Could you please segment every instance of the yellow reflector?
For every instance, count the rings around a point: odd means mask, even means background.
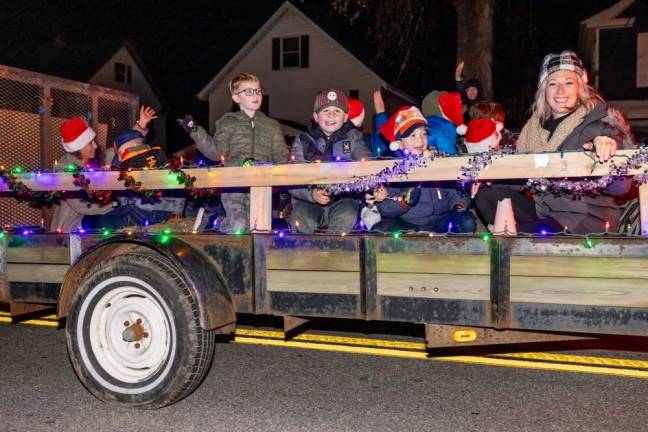
[[[477,337],[477,335],[476,331],[472,330],[460,330],[453,332],[452,336],[454,341],[458,343],[462,343],[475,341]]]

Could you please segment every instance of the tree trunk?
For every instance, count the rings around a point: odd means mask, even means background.
[[[457,16],[457,23],[458,61],[462,59],[465,63],[463,75],[464,79],[475,77],[480,80],[484,98],[493,99],[492,69],[493,57],[493,42],[494,38],[493,19],[495,0],[453,0]]]

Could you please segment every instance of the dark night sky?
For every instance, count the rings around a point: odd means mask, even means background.
[[[131,40],[167,101],[170,118],[191,111],[200,119],[206,119],[207,106],[193,97],[277,9],[284,0],[154,2],[150,1],[90,1],[0,0],[0,63],[83,81],[87,80],[118,48],[124,40]],[[579,21],[613,4],[617,0],[498,0],[495,18],[495,54],[494,75],[496,99],[512,107],[528,106],[542,56],[546,53],[576,47]],[[448,89],[452,87],[456,44],[454,14],[449,0],[426,0],[435,6],[426,21],[432,36],[418,44],[415,53],[417,60],[396,85],[419,97],[432,88]],[[331,1],[306,0],[294,2],[299,8],[388,81],[394,82],[400,64],[375,59],[376,47],[357,34],[366,34],[367,20],[362,18],[351,27],[346,18],[332,10]]]

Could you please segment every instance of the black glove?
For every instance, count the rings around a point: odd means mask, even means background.
[[[188,133],[195,132],[197,129],[197,125],[192,116],[186,113],[183,119],[176,119],[177,123]]]

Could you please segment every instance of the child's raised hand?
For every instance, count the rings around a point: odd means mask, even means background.
[[[455,80],[457,81],[461,81],[462,79],[463,72],[464,66],[464,62],[462,59],[457,65],[455,71]]]
[[[153,108],[142,105],[140,108],[140,114],[139,119],[136,123],[143,129],[147,129],[149,123],[153,120],[158,118],[157,113]]]
[[[385,112],[385,105],[380,90],[375,90],[373,93],[373,97],[374,107],[376,114],[379,114]]]
[[[481,182],[475,182],[471,185],[471,189],[470,198],[473,199],[474,199],[478,193],[481,185]]]

